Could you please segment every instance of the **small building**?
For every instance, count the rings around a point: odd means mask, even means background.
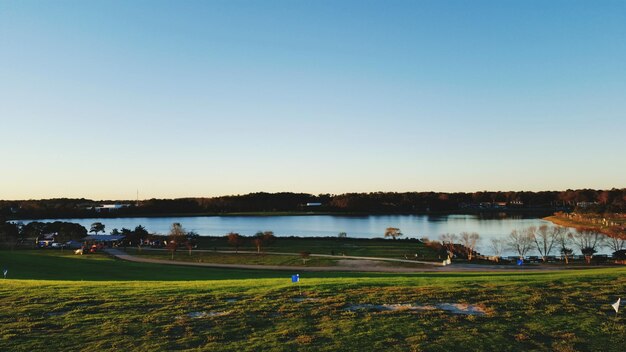
[[[598,202],[594,202],[582,201],[576,203],[576,206],[580,208],[587,208],[598,205]]]

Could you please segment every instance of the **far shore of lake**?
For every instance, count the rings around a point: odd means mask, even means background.
[[[401,212],[336,212],[296,211],[278,211],[256,212],[239,212],[217,213],[213,212],[181,213],[101,213],[66,216],[50,216],[26,217],[8,216],[6,220],[15,221],[31,221],[51,219],[85,219],[100,218],[104,219],[115,218],[155,218],[178,217],[262,217],[285,216],[341,216],[352,217],[398,215],[430,215],[434,216],[457,215],[475,215],[480,217],[495,218],[506,218],[510,216],[520,216],[530,218],[542,218],[548,214],[553,214],[554,209],[535,208],[537,209],[522,209],[492,210],[486,209],[479,211],[465,210],[467,211],[457,211]]]

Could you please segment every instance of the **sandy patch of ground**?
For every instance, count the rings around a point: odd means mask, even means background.
[[[177,319],[190,318],[199,319],[197,318],[216,317],[225,316],[230,314],[232,312],[228,311],[212,311],[208,312],[202,311],[195,311],[186,314],[182,316],[177,316]]]
[[[462,303],[441,303],[439,304],[426,305],[406,304],[382,304],[378,305],[374,304],[356,304],[350,305],[344,309],[350,311],[357,311],[361,310],[370,311],[427,311],[442,310],[453,314],[470,315],[482,316],[487,315],[487,309],[481,306]]]
[[[292,301],[295,302],[313,302],[320,301],[320,299],[318,298],[307,298],[299,297],[297,298],[292,298]]]
[[[357,269],[367,271],[368,269],[379,268],[388,268],[389,264],[384,262],[371,260],[362,260],[342,259],[337,262],[338,266]]]

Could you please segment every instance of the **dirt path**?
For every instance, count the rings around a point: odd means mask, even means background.
[[[530,272],[545,271],[566,270],[570,268],[558,267],[544,267],[540,266],[529,268],[522,268],[514,266],[485,265],[469,264],[455,264],[444,266],[440,263],[424,262],[429,264],[423,266],[414,268],[408,267],[386,266],[385,261],[405,262],[416,263],[415,261],[387,258],[342,256],[338,266],[324,267],[314,267],[292,266],[235,264],[201,263],[145,258],[131,255],[117,249],[105,249],[105,252],[119,259],[135,262],[174,265],[218,268],[237,269],[267,270],[296,271],[339,272],[382,272],[405,273],[430,272]],[[337,258],[337,256],[323,255],[311,255],[314,256],[323,256]],[[285,255],[292,255],[285,253],[281,253]],[[270,254],[279,254],[271,252]]]

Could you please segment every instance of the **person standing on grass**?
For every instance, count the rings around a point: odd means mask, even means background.
[[[8,273],[8,269],[5,268],[3,271],[4,279],[6,279]]]

